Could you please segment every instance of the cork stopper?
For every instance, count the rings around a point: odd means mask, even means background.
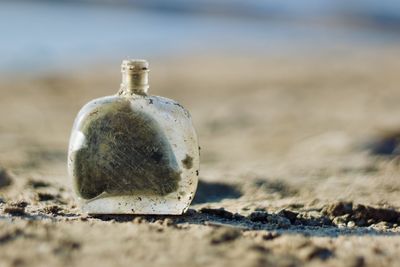
[[[145,60],[141,59],[127,59],[122,61],[121,67],[122,77],[122,81],[120,89],[119,94],[129,95],[133,94],[146,95],[149,87],[148,82],[149,63]]]
[[[149,65],[149,64],[146,60],[140,59],[127,59],[122,61],[121,68],[122,73],[126,72],[133,73],[137,73],[144,72],[148,71]]]

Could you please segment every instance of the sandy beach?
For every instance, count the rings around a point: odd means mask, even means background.
[[[399,176],[400,104],[399,76],[398,47],[308,53],[300,56],[262,55],[256,59],[238,55],[210,53],[206,56],[163,58],[151,61],[150,93],[178,100],[191,112],[201,145],[201,162],[200,181],[195,199],[187,213],[181,216],[152,216],[114,215],[90,216],[80,213],[66,169],[67,146],[72,123],[81,106],[93,98],[116,93],[120,82],[119,63],[90,65],[67,72],[47,72],[32,77],[19,74],[3,76],[0,83],[0,188],[0,266],[144,266],[153,265],[174,267],[181,266],[397,266],[400,243],[400,183]]]

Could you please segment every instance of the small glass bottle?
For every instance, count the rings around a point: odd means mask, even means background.
[[[74,123],[70,140],[68,158],[68,169],[74,184],[74,189],[81,203],[82,211],[91,214],[181,214],[187,210],[193,197],[197,186],[199,170],[199,148],[196,134],[188,111],[175,101],[164,97],[148,95],[148,62],[144,60],[123,60],[122,65],[122,81],[120,89],[116,95],[103,97],[90,101],[80,111]]]

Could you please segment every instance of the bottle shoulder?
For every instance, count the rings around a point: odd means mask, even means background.
[[[131,97],[115,95],[107,96],[94,99],[85,104],[80,110],[77,116],[75,121],[75,125],[80,124],[89,115],[100,111],[109,110],[122,107],[123,106],[129,106],[132,112],[143,112],[153,116],[159,114],[165,113],[167,115],[182,117],[186,117],[187,119],[191,120],[190,113],[179,103],[175,100],[160,96],[150,95],[134,95]]]

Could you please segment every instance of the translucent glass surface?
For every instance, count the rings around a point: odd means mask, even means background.
[[[188,111],[175,101],[166,98],[155,96],[144,96],[132,94],[125,96],[110,96],[97,99],[90,102],[83,107],[76,118],[71,134],[68,159],[68,168],[74,184],[74,189],[81,203],[82,210],[87,213],[98,214],[181,214],[186,211],[194,195],[197,185],[199,169],[199,148],[197,138]]]

